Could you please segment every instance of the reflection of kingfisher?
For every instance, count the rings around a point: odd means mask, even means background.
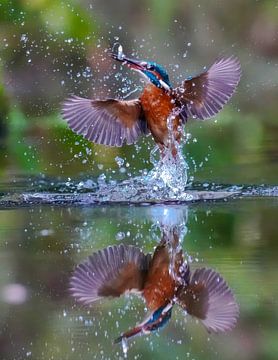
[[[124,142],[131,144],[137,141],[140,135],[151,133],[155,141],[159,146],[161,150],[168,146],[168,131],[167,120],[171,114],[171,128],[174,139],[179,142],[181,135],[180,127],[190,118],[207,119],[218,113],[231,97],[239,81],[241,72],[239,60],[235,57],[221,57],[206,71],[195,77],[188,77],[178,88],[173,88],[166,71],[162,66],[154,62],[133,60],[127,57],[120,51],[117,55],[113,54],[113,58],[133,69],[140,72],[148,80],[148,84],[144,89],[139,98],[127,101],[114,99],[94,100],[73,96],[67,99],[63,104],[62,113],[63,117],[68,123],[71,129],[93,142],[110,146],[122,146]]]
[[[191,273],[188,264],[184,262],[182,250],[177,248],[177,235],[172,231],[171,238],[175,240],[171,245],[168,241],[169,234],[164,233],[161,243],[157,247],[153,255],[144,255],[138,247],[123,245],[111,246],[95,253],[84,262],[77,266],[71,278],[70,285],[71,294],[81,303],[90,304],[103,297],[116,297],[129,292],[136,292],[144,298],[147,307],[151,312],[148,318],[131,330],[121,335],[115,342],[119,342],[139,334],[146,334],[159,329],[168,322],[171,316],[172,308],[175,303],[179,305],[189,314],[201,320],[208,331],[221,332],[233,329],[238,316],[238,306],[231,291],[222,277],[212,269],[201,268]]]

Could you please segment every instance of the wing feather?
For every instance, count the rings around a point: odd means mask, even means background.
[[[70,294],[74,297],[81,303],[85,304],[89,304],[103,297],[117,297],[128,291],[134,290],[141,291],[144,285],[145,278],[149,267],[150,259],[150,255],[144,255],[140,249],[136,247],[122,244],[118,246],[110,246],[93,254],[82,263],[77,266],[70,280]]]
[[[228,101],[234,92],[239,82],[241,74],[241,69],[239,61],[235,56],[220,58],[205,72],[195,77],[185,80],[181,85],[181,86],[173,90],[173,94],[182,107],[181,114],[184,118],[192,117],[204,120],[212,117],[218,113]]]
[[[202,268],[195,271],[191,277],[189,285],[180,289],[177,298],[177,303],[191,315],[200,319],[208,331],[217,332],[222,332],[230,330],[235,326],[239,315],[239,308],[232,292],[223,278],[218,273],[211,269]]]
[[[111,99],[101,100],[91,100],[75,96],[71,96],[63,102],[62,111],[62,116],[67,122],[70,128],[78,134],[82,135],[87,139],[93,142],[109,146],[122,146],[124,143],[131,144],[137,141],[142,134],[147,134],[148,132],[142,109],[141,104],[139,99],[124,101]]]

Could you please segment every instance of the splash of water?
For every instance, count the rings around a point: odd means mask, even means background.
[[[161,237],[167,240],[167,248],[170,256],[169,273],[179,284],[183,283],[183,278],[178,275],[176,269],[176,256],[182,249],[183,242],[185,238],[188,231],[187,225],[188,217],[188,207],[183,205],[166,205],[168,206],[158,204],[150,207],[145,211],[148,217],[152,221],[154,225],[158,227],[163,235],[158,238],[159,242],[161,241]],[[187,259],[184,265],[181,266],[180,270],[180,274],[183,274],[187,269],[187,265],[186,267]]]
[[[155,159],[155,153],[159,150],[156,146],[151,153],[151,161],[154,167],[142,180],[151,189],[155,190],[159,189],[161,194],[166,195],[167,193],[169,198],[176,198],[180,196],[185,190],[187,183],[187,176],[188,166],[182,154],[180,146],[177,149],[177,154],[175,158],[173,156],[170,149],[167,149],[167,152],[158,160]]]
[[[175,141],[173,127],[173,121],[175,114],[171,114],[167,120],[168,132],[169,135],[167,145],[162,153],[157,145],[151,152],[150,160],[153,165],[153,169],[144,175],[119,182],[107,182],[106,177],[101,175],[98,181],[98,187],[94,195],[98,197],[97,201],[106,201],[104,202],[116,201],[147,202],[152,201],[156,202],[169,201],[189,201],[194,199],[192,195],[186,192],[188,166],[182,152],[182,142]],[[184,136],[182,129],[179,129],[182,140]],[[116,158],[117,164],[120,158]]]
[[[245,186],[209,184],[187,183],[188,166],[182,152],[182,146],[184,142],[185,135],[182,127],[178,130],[181,135],[181,142],[175,140],[175,134],[173,128],[173,120],[176,116],[175,112],[168,117],[167,123],[169,136],[167,146],[162,152],[157,146],[151,151],[150,160],[153,165],[153,169],[141,176],[134,177],[123,181],[108,180],[104,174],[100,175],[98,179],[90,180],[83,180],[76,183],[70,179],[66,182],[56,182],[44,180],[32,181],[32,188],[29,187],[30,182],[28,179],[28,186],[25,186],[25,192],[21,193],[16,191],[13,195],[8,194],[1,198],[0,205],[5,206],[20,204],[47,203],[55,204],[70,203],[87,204],[105,202],[115,202],[138,203],[142,204],[172,202],[182,202],[216,200],[239,196],[270,196],[278,197],[277,186],[268,187],[263,185],[255,186]],[[120,169],[124,169],[124,159],[117,157],[115,159]],[[23,190],[22,185],[19,190]]]
[[[40,185],[41,192],[35,192],[25,193],[21,195],[16,194],[14,198],[3,199],[3,203],[65,203],[72,202],[76,203],[117,202],[145,203],[182,202],[223,199],[235,194],[235,192],[225,191],[209,191],[209,189],[205,189],[196,190],[189,187],[187,183],[187,178],[188,166],[182,152],[183,139],[186,138],[182,128],[178,129],[181,136],[181,141],[176,141],[173,129],[173,120],[175,117],[175,112],[168,117],[167,123],[169,136],[167,146],[161,151],[157,146],[151,151],[150,160],[153,165],[153,169],[141,176],[134,177],[123,181],[118,182],[114,180],[109,181],[104,174],[100,175],[97,181],[89,180],[81,181],[76,184],[69,179],[66,183],[57,183],[50,187]],[[121,169],[124,163],[123,159],[116,157],[115,160]],[[45,192],[47,187],[49,192]]]
[[[168,134],[167,147],[163,151],[163,153],[157,161],[155,157],[156,152],[159,150],[157,146],[152,150],[150,159],[154,167],[146,177],[146,181],[153,186],[159,186],[160,189],[165,192],[167,191],[170,197],[174,198],[184,193],[187,184],[188,176],[187,174],[188,170],[188,165],[182,152],[182,148],[183,140],[185,137],[184,131],[182,126],[179,126],[178,131],[181,135],[181,140],[179,143],[175,138],[175,134],[173,126],[173,123],[177,114],[175,110],[169,115],[167,122]]]
[[[127,358],[128,348],[128,343],[126,338],[122,338],[121,345],[122,345],[122,349],[124,356],[125,360]]]

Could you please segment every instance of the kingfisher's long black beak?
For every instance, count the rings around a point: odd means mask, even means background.
[[[123,54],[118,54],[112,53],[112,58],[125,64],[132,69],[140,71],[142,71],[146,70],[147,63],[145,61],[141,61],[134,59],[128,58]]]

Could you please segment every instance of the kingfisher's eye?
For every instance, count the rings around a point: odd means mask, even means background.
[[[153,65],[149,64],[147,65],[147,69],[153,71],[151,70],[155,70],[155,67]]]

